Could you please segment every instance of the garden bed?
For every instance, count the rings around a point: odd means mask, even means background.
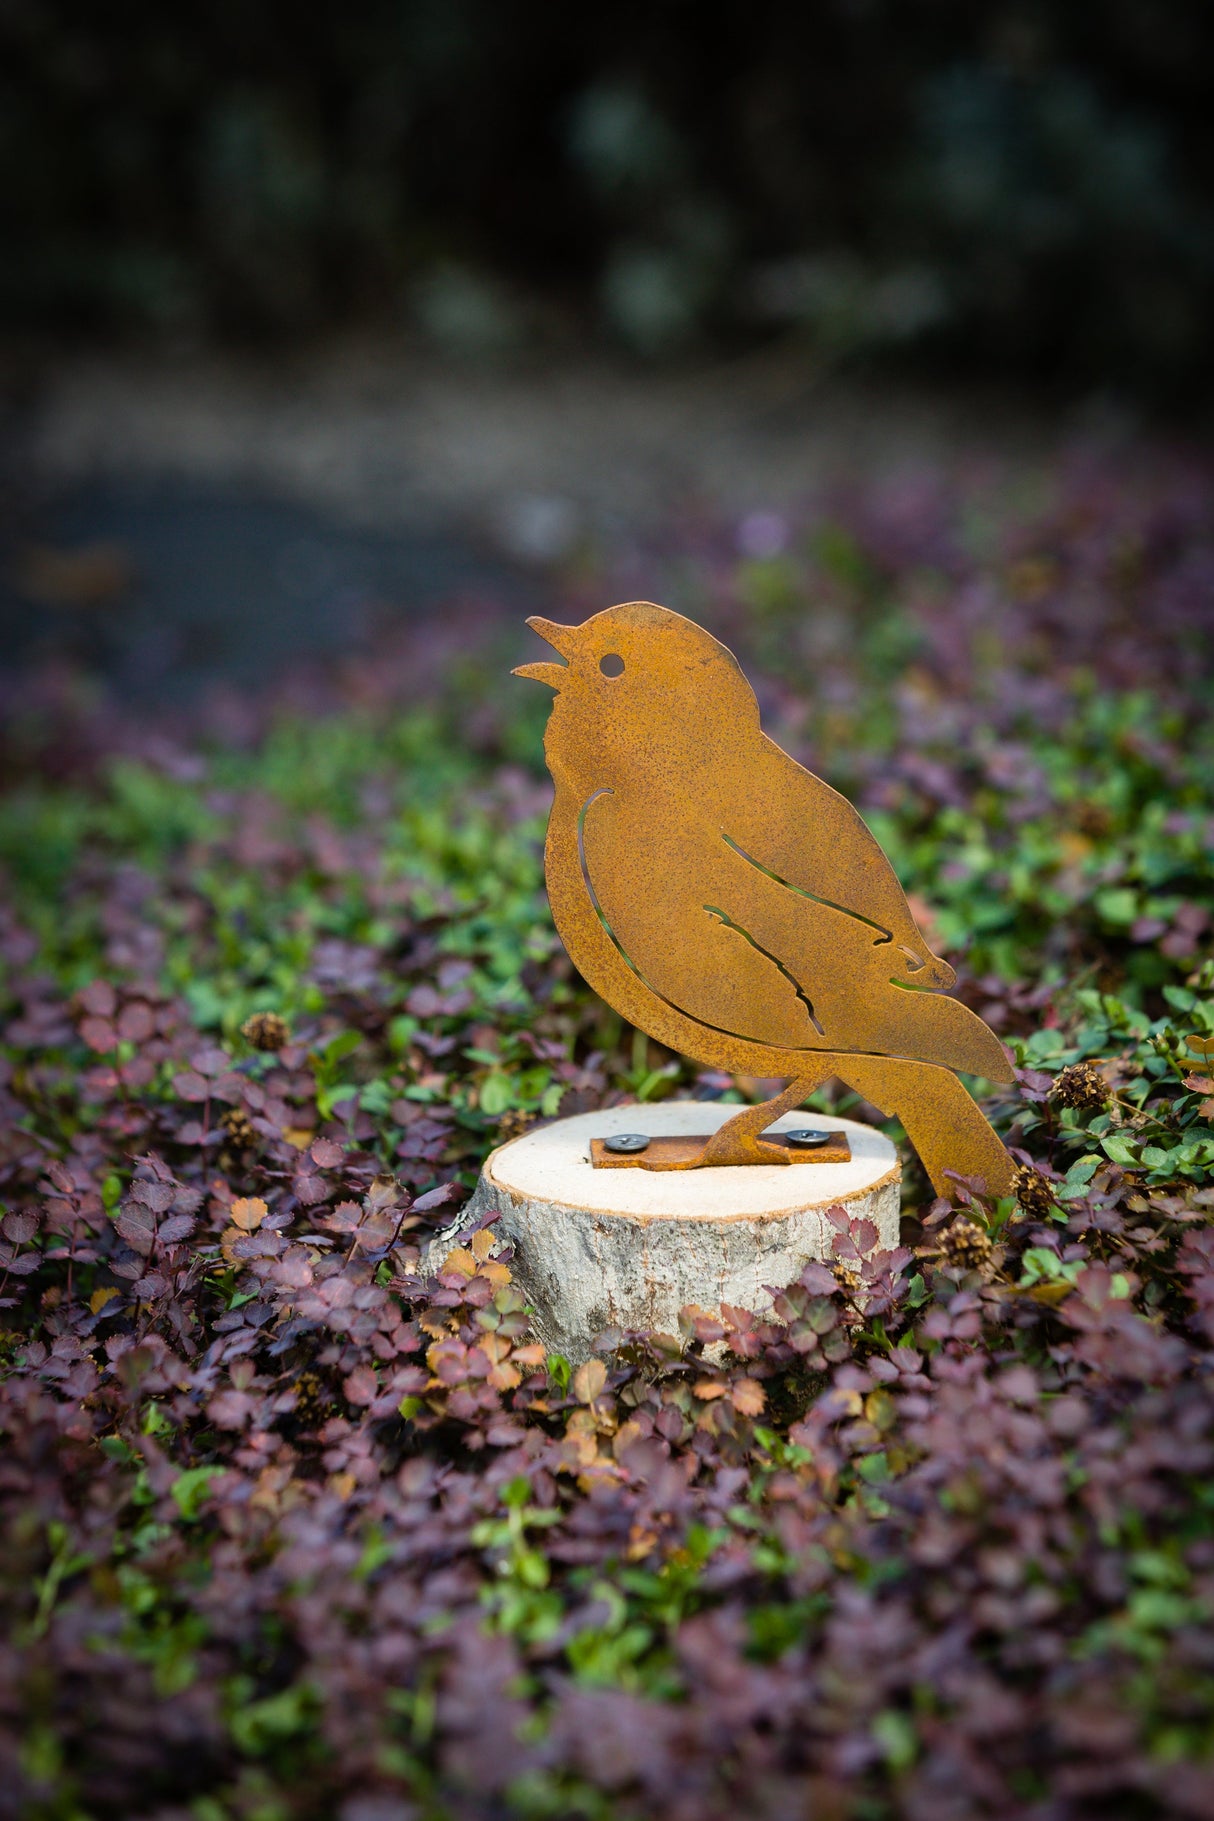
[[[688,520],[655,547],[582,555],[563,583],[567,619],[641,591],[695,614],[733,641],[757,681],[768,731],[862,806],[960,987],[1016,1053],[1015,1091],[976,1090],[1023,1165],[1019,1202],[935,1201],[912,1165],[900,1248],[840,1218],[834,1258],[783,1289],[772,1318],[685,1310],[677,1335],[606,1333],[576,1372],[541,1348],[490,1227],[424,1277],[420,1248],[467,1194],[487,1149],[531,1120],[670,1093],[759,1096],[766,1084],[703,1074],[622,1026],[572,975],[543,903],[540,723],[491,615],[439,688],[420,635],[261,695],[224,719],[164,722],[47,682],[12,719],[0,837],[5,872],[0,1397],[0,1734],[17,1768],[0,1783],[0,1814],[59,1818],[516,1817],[1072,1817],[1213,1815],[1214,1126],[1214,741],[1211,737],[1212,482],[1204,468],[1160,456],[1137,472],[1082,465],[1009,502],[989,479],[927,482],[818,499],[790,519]]]

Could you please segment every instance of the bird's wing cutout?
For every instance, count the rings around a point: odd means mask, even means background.
[[[896,944],[878,938],[867,921],[791,889],[752,863],[722,839],[723,900],[757,945],[775,959],[813,1004],[817,1022],[829,1047],[863,1053],[919,1060],[994,1079],[1008,1079],[1007,1057],[997,1038],[974,1012],[943,993],[906,986],[904,962]]]
[[[1003,1047],[980,1019],[956,1000],[895,985],[892,945],[874,940],[873,928],[846,912],[790,889],[746,859],[705,822],[667,830],[656,817],[639,824],[622,812],[617,799],[604,792],[583,810],[579,851],[586,888],[618,948],[653,993],[712,1029],[786,1050],[826,1049],[918,1059],[997,1079],[1007,1078]]]
[[[871,944],[889,943],[900,953],[912,949],[926,968],[923,983],[936,986],[951,980],[951,969],[931,967],[930,953],[916,925],[900,883],[880,845],[849,801],[793,760],[765,736],[760,736],[756,765],[724,803],[722,834],[747,861],[786,887],[848,916],[869,933]]]
[[[584,880],[596,910],[625,959],[648,987],[668,1004],[719,1032],[788,1049],[811,1049],[823,1043],[812,1006],[799,982],[751,936],[744,922],[715,900],[723,896],[720,868],[704,862],[717,858],[709,831],[691,830],[691,839],[672,842],[656,827],[631,830],[610,793],[601,793],[582,810],[579,848]]]

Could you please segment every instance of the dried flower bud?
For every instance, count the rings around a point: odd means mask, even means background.
[[[335,1400],[329,1385],[313,1371],[305,1371],[295,1376],[294,1385],[296,1400],[294,1414],[297,1423],[310,1425],[320,1422],[335,1406]]]
[[[1015,1183],[1016,1198],[1024,1212],[1033,1217],[1043,1219],[1048,1217],[1056,1204],[1052,1187],[1046,1178],[1030,1165],[1019,1165],[1016,1170]]]
[[[1110,1096],[1109,1087],[1093,1063],[1085,1061],[1069,1065],[1062,1070],[1053,1084],[1052,1097],[1062,1106],[1084,1111],[1098,1111],[1107,1106]]]
[[[831,1270],[844,1295],[844,1299],[839,1312],[839,1321],[845,1330],[855,1332],[863,1327],[867,1300],[862,1267],[856,1259],[835,1257],[831,1262]]]
[[[964,1270],[977,1270],[987,1275],[991,1268],[993,1246],[989,1235],[983,1227],[968,1217],[961,1216],[954,1220],[941,1237],[941,1249],[948,1263]]]
[[[859,1293],[863,1285],[863,1276],[860,1266],[854,1259],[836,1258],[832,1264],[833,1273],[847,1295],[853,1298]]]
[[[1108,836],[1115,825],[1115,816],[1107,805],[1084,800],[1078,807],[1076,819],[1080,832],[1091,839],[1101,839]]]
[[[535,1123],[535,1116],[519,1109],[508,1109],[500,1117],[497,1124],[497,1138],[499,1143],[506,1143],[522,1135]]]
[[[279,1014],[271,1012],[258,1012],[249,1017],[241,1027],[242,1034],[252,1047],[260,1051],[273,1052],[281,1050],[289,1040],[289,1029],[287,1023]]]
[[[256,1142],[257,1134],[244,1108],[235,1107],[228,1110],[223,1116],[221,1122],[229,1137],[236,1146],[247,1149]]]

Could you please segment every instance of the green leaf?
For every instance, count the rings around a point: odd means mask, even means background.
[[[912,1719],[900,1710],[886,1709],[877,1715],[872,1723],[871,1731],[889,1766],[895,1773],[908,1770],[918,1757],[918,1738]]]
[[[194,1522],[198,1519],[201,1505],[207,1494],[210,1482],[225,1470],[215,1465],[205,1465],[185,1470],[177,1476],[170,1489],[172,1497],[185,1522]]]
[[[497,1073],[486,1076],[481,1085],[479,1095],[479,1104],[482,1111],[490,1117],[496,1117],[514,1105],[515,1099],[512,1082],[508,1076]]]
[[[1096,894],[1094,902],[1097,912],[1104,922],[1119,927],[1127,927],[1134,922],[1139,914],[1139,899],[1137,894],[1129,888],[1119,887],[1104,890]]]
[[[1125,1167],[1135,1167],[1137,1162],[1133,1141],[1127,1136],[1120,1134],[1114,1134],[1102,1140],[1102,1148],[1111,1161]]]
[[[392,1087],[389,1082],[380,1077],[363,1085],[358,1091],[359,1105],[362,1110],[378,1118],[386,1118],[392,1104],[398,1096],[397,1090]]]
[[[318,1047],[318,1052],[328,1064],[333,1064],[343,1059],[359,1048],[363,1040],[362,1035],[355,1031],[344,1031],[336,1034]]]
[[[354,1098],[359,1090],[352,1084],[344,1084],[330,1088],[320,1088],[317,1092],[317,1107],[322,1119],[330,1118],[336,1106]]]
[[[298,1683],[257,1701],[247,1701],[248,1678],[238,1678],[234,1688],[236,1698],[232,1700],[228,1722],[233,1740],[239,1750],[252,1754],[264,1753],[280,1742],[289,1739],[301,1739],[314,1733],[318,1703],[315,1694],[306,1684]]]

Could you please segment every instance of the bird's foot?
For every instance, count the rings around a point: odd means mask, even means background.
[[[736,1130],[739,1121],[730,1121],[707,1140],[695,1167],[730,1167],[759,1164],[790,1164],[792,1157],[787,1147],[765,1142],[750,1132]]]
[[[819,1075],[793,1081],[778,1098],[744,1109],[729,1120],[708,1140],[695,1167],[729,1167],[760,1164],[788,1164],[794,1160],[786,1146],[764,1141],[762,1135],[778,1118],[800,1106],[818,1084]]]

